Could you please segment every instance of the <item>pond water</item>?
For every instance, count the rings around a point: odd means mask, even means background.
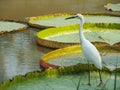
[[[36,43],[35,42],[35,36],[37,31],[35,29],[31,28],[29,28],[29,30],[23,32],[11,34],[7,34],[0,36],[0,83],[5,80],[14,77],[15,75],[22,74],[33,71],[40,70],[39,65],[39,61],[41,57],[42,56],[49,51],[51,51],[51,49],[42,47],[37,47]],[[118,0],[100,0],[102,1],[96,0],[76,0],[72,1],[66,0],[29,0],[0,0],[0,19],[4,19],[17,20],[25,21],[25,17],[37,16],[39,15],[55,13],[65,13],[70,12],[74,13],[79,12],[109,12],[105,10],[103,6],[108,3],[110,2],[113,3],[117,3],[120,1]],[[118,13],[119,15],[119,12],[115,12],[113,13]]]
[[[27,73],[28,72],[39,70],[40,70],[39,63],[39,59],[40,61],[41,56],[43,56],[45,52],[44,51],[46,50],[39,49],[38,51],[38,47],[40,46],[37,46],[35,40],[35,36],[37,32],[35,29],[30,28],[26,31],[17,33],[13,33],[2,35],[0,37],[0,83],[5,80],[11,78],[16,75],[21,74],[23,75]]]

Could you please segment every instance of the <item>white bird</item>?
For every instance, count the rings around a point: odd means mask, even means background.
[[[102,62],[101,57],[98,51],[94,45],[86,39],[82,31],[83,26],[84,22],[84,18],[83,15],[79,14],[77,14],[71,17],[66,18],[66,20],[69,19],[75,18],[80,19],[80,23],[79,34],[80,41],[82,48],[83,55],[85,56],[88,62],[88,66],[89,70],[88,69],[89,73],[89,77],[88,75],[89,79],[88,85],[91,86],[90,79],[90,69],[89,62],[92,62],[99,70],[100,82],[98,86],[99,86],[103,85],[103,81],[102,80],[100,71],[102,68]]]

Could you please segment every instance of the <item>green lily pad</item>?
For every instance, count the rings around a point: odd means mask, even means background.
[[[44,46],[56,48],[59,48],[67,46],[74,44],[79,44],[79,33],[78,35],[79,29],[78,31],[79,25],[72,25],[70,26],[66,26],[54,28],[49,28],[44,30],[37,33],[37,43]],[[119,26],[120,24],[92,24],[88,23],[90,24],[85,24],[83,28],[84,29],[83,32],[85,36],[89,41],[94,43],[96,42],[107,43],[111,45],[115,44],[116,43],[120,42],[120,28]]]
[[[24,76],[18,76],[14,77],[12,81],[8,80],[3,83],[0,87],[0,90],[95,90],[113,90],[114,86],[114,82],[115,82],[114,78],[115,78],[114,74],[111,74],[111,75],[108,73],[102,72],[102,78],[105,85],[100,87],[97,87],[97,86],[99,83],[99,77],[97,72],[91,72],[91,80],[92,86],[89,86],[85,84],[88,82],[88,73],[84,72],[81,73],[71,72],[73,74],[68,73],[68,71],[65,75],[65,73],[67,69],[65,68],[61,68],[57,70],[55,69],[49,69],[44,72],[37,72],[29,73]],[[119,84],[120,82],[120,75],[118,72],[117,76],[116,85],[116,90],[119,90],[120,88]]]
[[[110,11],[120,11],[120,3],[116,4],[107,3],[109,4],[103,6],[105,7],[105,8]]]
[[[0,23],[0,34],[2,34],[8,32],[13,32],[17,31],[24,30],[28,27],[27,24],[13,21],[5,21],[1,20]]]
[[[75,69],[78,64],[79,68],[81,68],[82,72],[83,71],[88,69],[87,66],[88,63],[86,59],[82,54],[81,51],[82,53],[81,46],[79,45],[74,45],[76,46],[72,46],[65,48],[59,49],[51,52],[45,55],[41,58],[40,64],[43,69],[52,68],[58,68],[63,66],[66,67],[72,67],[74,68],[75,66]],[[120,50],[116,50],[113,46],[102,46],[98,45],[96,46],[100,53],[102,57],[103,65],[103,70],[105,70],[112,71],[116,69],[116,62],[117,64],[117,69],[120,69]],[[97,68],[95,66],[91,66],[91,67],[93,70]]]
[[[42,16],[32,17],[29,19],[29,24],[32,26],[43,28],[48,27],[53,27],[64,26],[73,24],[77,24],[80,22],[78,21],[80,20],[76,19],[65,20],[65,18],[70,16],[74,14],[56,14],[54,15],[46,15]],[[85,23],[120,23],[120,20],[119,15],[102,14],[83,14],[85,18]]]

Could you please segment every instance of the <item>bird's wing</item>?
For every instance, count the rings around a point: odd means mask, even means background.
[[[98,51],[94,45],[87,40],[85,40],[82,44],[82,51],[87,60],[91,61],[97,68],[102,69],[102,64],[101,57]]]

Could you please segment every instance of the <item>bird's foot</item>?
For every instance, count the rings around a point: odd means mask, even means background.
[[[101,81],[98,85],[97,87],[104,86],[104,83]]]

